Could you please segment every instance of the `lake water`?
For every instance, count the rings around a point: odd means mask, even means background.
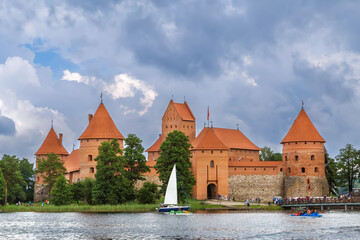
[[[271,213],[267,212],[245,213],[234,212],[226,213],[195,213],[190,216],[174,216],[152,213],[121,214],[117,213],[108,214],[66,213],[0,213],[0,239],[344,239],[360,239],[360,212],[351,212],[332,211],[326,212],[322,218],[291,217],[289,212],[281,212]]]

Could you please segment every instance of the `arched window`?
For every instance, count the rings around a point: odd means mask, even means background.
[[[311,155],[311,160],[315,160],[315,155]]]
[[[315,167],[314,171],[317,172],[318,172],[318,167]]]
[[[310,179],[307,179],[307,184],[310,184]]]
[[[286,155],[285,157],[285,161],[287,161],[288,160]]]
[[[291,173],[291,168],[288,168],[288,173]]]
[[[297,154],[295,157],[296,162],[297,161],[299,160],[299,156]]]
[[[214,161],[212,159],[210,162],[210,167],[213,168],[214,166]]]
[[[213,154],[213,151],[211,151],[211,154]]]
[[[88,172],[93,173],[94,173],[94,168],[92,167],[90,167],[90,171]]]
[[[303,168],[305,167],[301,168],[301,172],[304,173],[305,173],[305,168]]]
[[[88,155],[88,161],[92,161],[92,155]]]
[[[280,168],[280,172],[284,171],[283,170],[283,168]]]

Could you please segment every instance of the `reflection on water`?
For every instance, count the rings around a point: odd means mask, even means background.
[[[265,213],[196,213],[190,216],[173,216],[154,213],[116,214],[58,213],[0,213],[0,239],[360,239],[360,212],[347,212],[334,211],[325,213],[323,218],[311,218],[291,217],[288,212]]]

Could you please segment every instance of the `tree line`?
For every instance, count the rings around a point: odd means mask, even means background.
[[[40,174],[50,194],[50,201],[57,205],[62,205],[74,203],[101,204],[110,204],[114,205],[132,201],[136,201],[144,204],[149,203],[155,203],[165,191],[169,176],[173,166],[176,162],[178,171],[178,177],[182,180],[182,185],[187,196],[192,196],[192,188],[195,183],[195,178],[191,171],[191,156],[189,139],[180,131],[171,132],[160,147],[160,156],[155,167],[163,186],[159,186],[151,182],[144,182],[142,188],[138,189],[135,186],[138,181],[145,181],[144,173],[151,171],[146,164],[146,159],[143,153],[144,149],[142,145],[142,141],[134,134],[129,134],[125,141],[125,147],[123,151],[116,140],[102,142],[98,149],[98,156],[93,160],[97,162],[95,179],[87,178],[85,180],[69,184],[65,176],[66,170],[61,159],[55,153],[49,153],[46,158],[37,159],[37,170],[32,169],[34,164],[26,165],[27,160],[20,161],[15,157],[4,155],[3,160],[0,161],[0,200],[4,200],[2,204],[6,202],[13,203],[29,199],[17,197],[19,186],[23,186],[28,192],[34,193],[34,177],[35,173]],[[179,188],[179,197],[180,201],[185,201],[184,196]],[[28,175],[22,174],[21,168],[28,171],[22,171]],[[29,196],[31,202],[34,195]],[[32,182],[28,183],[29,178]]]

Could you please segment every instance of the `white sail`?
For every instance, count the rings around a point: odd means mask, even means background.
[[[177,188],[176,169],[176,163],[173,168],[169,179],[168,184],[166,191],[164,203],[166,205],[176,205],[178,204],[177,193]]]

